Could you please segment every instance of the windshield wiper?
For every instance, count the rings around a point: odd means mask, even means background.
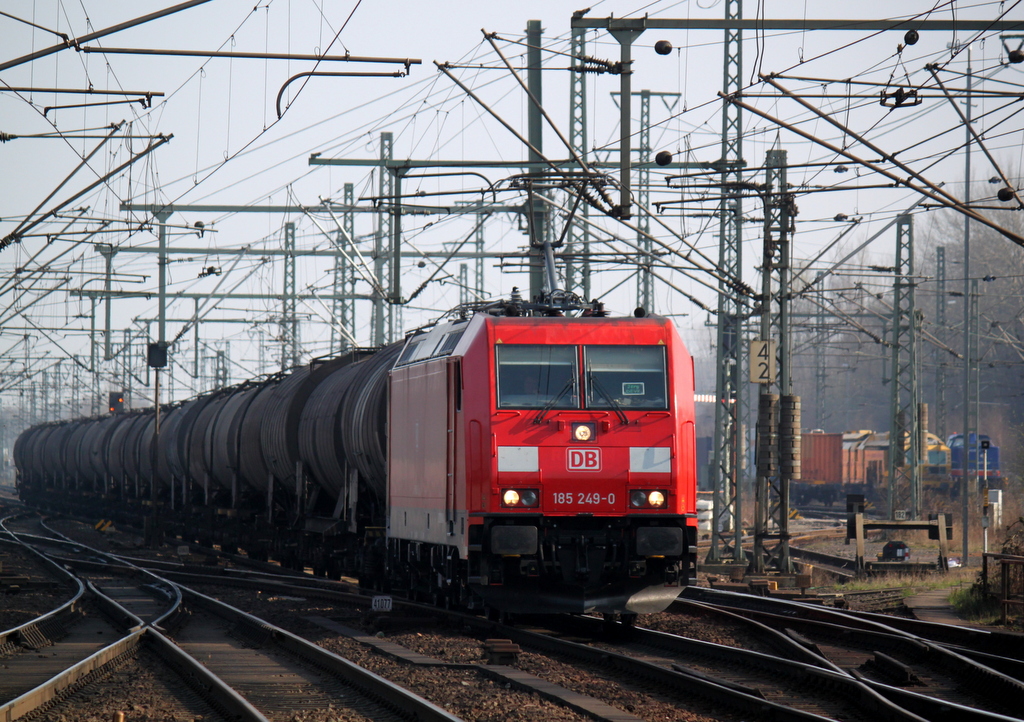
[[[551,399],[540,411],[533,421],[534,424],[541,424],[547,413],[551,411],[561,398],[571,389],[575,386],[574,377],[570,376],[567,380],[565,384],[556,396]]]
[[[628,425],[629,421],[621,406],[605,389],[598,381],[592,371],[588,376],[588,380],[592,387],[596,389],[600,395],[604,397],[609,403],[621,421],[623,425]]]

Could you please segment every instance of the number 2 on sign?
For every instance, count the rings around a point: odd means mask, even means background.
[[[749,379],[752,383],[773,384],[776,376],[776,342],[772,340],[751,340],[750,347]]]

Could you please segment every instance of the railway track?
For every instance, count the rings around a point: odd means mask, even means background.
[[[500,627],[479,619],[468,619],[463,627],[477,627],[477,643],[491,634],[507,637],[527,652],[562,659],[591,674],[603,674],[622,686],[643,687],[658,695],[671,697],[686,688],[689,705],[698,697],[719,707],[730,707],[738,714],[806,719],[806,715],[839,719],[951,719],[950,714],[969,719],[1002,720],[1000,714],[966,709],[939,698],[931,699],[924,695],[904,695],[901,705],[894,702],[868,681],[846,671],[805,648],[797,647],[798,641],[764,628],[757,633],[779,645],[774,654],[749,653],[745,650],[636,629],[629,636],[610,641],[604,636],[605,626],[602,620],[580,618],[558,628]],[[379,641],[370,633],[322,619],[324,627],[395,655],[395,633],[388,627],[387,641]],[[331,598],[333,594],[299,588],[282,587],[279,592]],[[439,662],[423,662],[423,654],[415,649],[406,656],[431,665]],[[440,615],[441,611],[422,608],[420,615]],[[787,663],[782,660],[796,657],[806,659],[805,663]],[[784,703],[784,709],[771,706],[771,702]],[[419,623],[418,629],[430,628],[431,624]]]
[[[38,520],[1,521],[8,558],[22,558],[22,570],[32,575],[31,583],[45,587],[53,583],[42,578],[44,574],[60,579],[69,589],[67,597],[55,602],[53,608],[32,620],[0,633],[0,656],[5,671],[0,677],[0,719],[50,720],[57,716],[79,719],[99,714],[108,719],[112,711],[158,709],[188,717],[211,720],[248,719],[238,701],[218,692],[215,686],[192,670],[154,630],[146,628],[138,613],[156,620],[164,618],[176,607],[173,597],[159,601],[136,580],[116,580],[108,575],[95,575],[92,582],[70,572],[64,564],[40,553],[37,546],[64,555],[74,555],[75,545],[64,540],[38,536]],[[102,581],[120,602],[100,590],[94,582]],[[24,563],[32,555],[41,561],[34,564]]]
[[[894,702],[932,719],[943,712],[943,701],[959,708],[959,720],[982,713],[1020,717],[1018,700],[1024,697],[1024,680],[999,668],[1020,672],[1020,658],[990,655],[973,658],[961,652],[973,652],[964,648],[959,649],[888,626],[875,615],[854,617],[843,612],[770,600],[749,601],[738,598],[742,596],[698,592],[692,596],[734,607],[738,613],[785,632],[790,638],[864,682]],[[679,601],[675,604],[680,608],[691,602]],[[943,625],[933,625],[936,634]],[[1015,654],[1022,654],[1019,645]]]
[[[259,720],[293,720],[296,709],[307,715],[324,716],[333,709],[344,713],[347,719],[417,720],[451,722],[457,718],[401,688],[322,649],[209,598],[189,591],[190,614],[180,614],[182,599],[176,588],[135,567],[123,565],[95,550],[88,550],[87,558],[63,557],[62,562],[83,569],[76,596],[49,616],[60,619],[87,605],[98,612],[72,625],[59,625],[48,618],[24,625],[4,636],[10,656],[0,687],[0,719],[55,713],[71,714],[104,694],[104,687],[117,680],[126,664],[159,658],[204,697],[224,719]],[[51,646],[61,637],[60,651],[33,657],[27,643],[32,625],[49,631],[37,641]],[[76,553],[75,544],[66,541],[31,537],[37,545]],[[177,632],[177,645],[156,629],[157,621],[176,629],[187,620],[186,628]],[[178,698],[157,700],[160,709],[186,708]],[[93,601],[82,604],[87,592]]]
[[[782,637],[776,639],[780,652],[774,655],[642,629],[631,630],[628,637],[611,645],[602,640],[602,623],[598,620],[580,618],[573,621],[574,630],[544,630],[536,637],[523,639],[523,643],[555,650],[552,639],[577,644],[586,639],[585,649],[568,647],[558,653],[578,656],[615,669],[617,674],[663,681],[667,688],[675,684],[691,689],[702,683],[706,694],[712,686],[727,689],[735,693],[730,703],[738,706],[742,701],[759,699],[777,715],[785,715],[788,719],[821,718],[844,720],[913,720],[918,719],[889,704],[848,676],[796,659],[809,657]],[[672,678],[655,670],[676,673]],[[772,630],[761,630],[767,636]]]
[[[226,613],[209,597],[187,593],[189,604],[203,606],[203,616],[193,613],[176,637],[181,647],[201,659],[206,655],[206,664],[245,696],[248,691],[243,680],[231,676],[240,674],[238,660],[244,658],[242,644],[257,641],[262,645],[284,633],[278,632],[268,633],[266,623],[244,615],[225,627],[216,620]],[[641,719],[609,705],[572,691],[559,689],[555,685],[512,668],[501,670],[491,667],[487,676],[497,675],[499,682],[530,690],[558,703],[600,719]],[[666,670],[670,681],[668,687],[678,695],[678,690],[703,685],[706,689],[704,693],[719,702],[728,697],[730,707],[749,712],[770,707],[784,719],[816,719],[816,716],[769,703],[756,696],[746,695],[740,688],[720,685],[710,681],[695,680],[674,670]],[[260,688],[266,690],[266,679],[281,679],[283,683],[270,698],[286,710],[305,704],[317,704],[314,696],[307,689],[311,679],[292,667],[283,667],[280,659],[266,660],[261,658],[254,678],[261,683]],[[286,586],[283,579],[277,583],[286,591],[295,594],[310,593],[310,588]],[[260,704],[270,704],[267,698],[254,699],[254,706],[264,711]],[[650,686],[651,669],[646,669],[643,676],[645,686]],[[273,720],[276,704],[266,710],[266,716]],[[247,584],[246,580],[237,577],[231,580],[235,584]],[[479,620],[472,620],[483,625],[484,631],[494,626]],[[265,588],[268,580],[262,578],[256,585]],[[210,605],[216,605],[219,611],[215,614],[209,611]],[[638,662],[630,662],[629,666],[636,668],[643,666]],[[287,638],[292,645],[299,638],[292,636]],[[96,564],[95,560],[86,560],[86,566]],[[215,659],[214,650],[219,650],[220,659]],[[188,638],[191,629],[197,636]],[[289,697],[297,692],[298,699]],[[614,673],[621,677],[621,669]],[[227,636],[232,629],[234,636]]]
[[[191,612],[181,626],[173,632],[173,639],[181,649],[197,660],[247,700],[270,720],[288,720],[296,713],[308,715],[336,710],[371,720],[393,720],[416,719],[437,722],[454,722],[457,718],[388,681],[282,629],[193,590],[185,590]]]
[[[789,638],[764,627],[756,631],[776,647],[774,654],[760,653],[642,630],[633,630],[629,637],[610,642],[604,636],[604,621],[577,618],[556,630],[500,627],[479,619],[466,619],[462,625],[477,628],[477,641],[501,633],[531,653],[551,656],[591,668],[623,685],[648,688],[660,695],[677,696],[680,689],[686,689],[688,697],[699,697],[732,707],[739,714],[765,715],[767,709],[786,718],[828,717],[839,719],[918,719],[841,670],[818,668],[827,664]],[[370,646],[395,649],[390,632],[387,642],[378,642],[372,634],[329,623],[325,626]],[[343,601],[344,597],[309,588],[282,586],[274,594],[306,594]],[[422,609],[421,614],[442,614],[437,610]],[[779,662],[788,658],[803,658],[804,662]]]
[[[820,715],[775,702],[729,681],[682,671],[649,660],[622,654],[614,648],[620,643],[599,646],[606,623],[599,619],[565,621],[572,629],[529,628],[527,619],[513,628],[482,619],[397,601],[397,618],[379,615],[367,625],[366,615],[369,599],[309,588],[283,586],[270,592],[278,599],[293,600],[300,594],[336,602],[330,610],[304,620],[322,627],[317,643],[327,646],[349,640],[412,665],[425,666],[440,671],[454,668],[475,670],[504,684],[521,687],[598,719],[636,719],[659,718],[655,712],[640,713],[646,702],[636,702],[637,695],[649,699],[653,696],[671,700],[677,711],[715,716],[728,709],[735,718],[822,719]],[[508,654],[519,658],[511,664],[485,664],[482,651],[494,637],[504,639],[520,651]],[[440,647],[461,661],[450,662],[428,657],[428,649],[417,646],[419,631],[429,629],[446,639]],[[296,610],[286,605],[277,611],[277,616],[297,618]],[[388,631],[374,634],[373,623]],[[314,634],[306,624],[298,626],[307,634]],[[362,605],[354,611],[345,611],[351,604]]]
[[[735,594],[702,588],[691,587],[680,597],[737,610],[756,610],[825,621],[843,620],[846,625],[876,630],[880,625],[935,643],[961,650],[1024,661],[1024,634],[992,629],[927,622],[915,619],[853,610],[837,610],[816,605],[799,604],[784,600]]]
[[[558,628],[503,627],[476,617],[445,617],[441,611],[395,601],[394,611],[382,639],[364,624],[370,600],[353,588],[320,579],[269,574],[265,572],[164,561],[153,564],[159,574],[183,586],[202,588],[206,595],[185,591],[186,605],[192,610],[176,637],[181,648],[193,644],[200,658],[204,644],[227,651],[219,662],[207,650],[209,671],[244,675],[236,661],[259,652],[269,655],[252,664],[263,681],[275,673],[285,675],[268,700],[250,690],[254,708],[268,719],[280,718],[281,708],[304,709],[315,714],[331,691],[313,686],[322,677],[315,662],[298,662],[290,645],[299,643],[299,634],[361,662],[372,655],[389,657],[392,668],[414,668],[426,674],[434,687],[492,685],[495,701],[503,688],[524,693],[535,701],[506,703],[510,710],[534,710],[533,719],[646,719],[658,716],[647,706],[652,699],[670,700],[669,708],[717,719],[775,719],[996,720],[1014,716],[1012,711],[1000,715],[989,698],[1007,694],[1005,684],[968,700],[944,697],[939,683],[915,692],[875,678],[860,668],[868,663],[890,664],[872,653],[844,663],[839,652],[827,650],[803,630],[792,629],[789,616],[764,622],[749,622],[761,654],[727,645],[717,645],[654,631],[619,629],[612,637],[601,619],[573,619]],[[435,658],[416,644],[419,637],[437,632],[439,623],[450,629],[453,647],[476,649],[472,662],[446,652]],[[485,640],[497,636],[521,647],[520,658],[512,664],[486,664],[479,654]],[[92,557],[81,563],[85,567],[97,592],[113,586],[118,575]],[[261,619],[243,615],[231,620],[213,596],[230,597],[232,604],[260,614]],[[284,629],[274,630],[263,614],[271,609],[295,625],[272,620]],[[146,659],[146,647],[128,660]],[[729,615],[702,608],[701,615]],[[604,679],[604,683],[583,684],[582,679]],[[898,665],[891,666],[877,675],[892,674]],[[911,634],[903,633],[898,643],[906,644]],[[96,556],[83,548],[81,557]],[[265,592],[246,591],[251,585]]]

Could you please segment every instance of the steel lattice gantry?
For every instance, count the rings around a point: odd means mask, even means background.
[[[965,410],[964,459],[970,459],[972,452],[976,461],[980,457],[978,436],[980,388],[980,326],[980,293],[978,279],[972,277],[968,297],[965,301],[968,307],[967,356],[965,360],[967,376]],[[978,491],[978,467],[976,462],[973,467],[968,463],[964,464],[965,495],[969,498]]]
[[[640,209],[636,222],[638,230],[637,245],[643,252],[639,255],[642,259],[637,278],[637,306],[653,312],[653,281],[651,270],[653,244],[650,234],[650,217],[647,211],[650,205],[650,166],[646,163],[641,163],[637,170],[637,202]],[[639,156],[643,161],[651,156],[650,110],[651,90],[644,89],[640,93],[641,105],[639,143]]]
[[[944,442],[946,438],[947,425],[946,421],[947,407],[946,389],[947,377],[947,370],[940,350],[936,345],[933,349],[933,356],[935,364],[935,394],[934,431]],[[947,328],[947,287],[945,246],[937,246],[936,251],[936,263],[935,282],[937,295],[936,302],[935,328],[945,332]]]
[[[921,483],[919,470],[921,454],[918,415],[920,396],[918,380],[918,340],[921,318],[915,304],[915,294],[913,236],[913,216],[904,213],[897,220],[896,266],[894,284],[893,314],[890,338],[892,343],[891,366],[891,409],[890,413],[888,510],[890,519],[897,519],[905,514],[913,520],[921,519]]]
[[[766,176],[762,194],[764,217],[760,341],[768,344],[769,354],[773,340],[777,345],[777,377],[760,384],[757,433],[757,475],[755,490],[753,570],[761,574],[770,567],[786,573],[792,572],[789,551],[789,488],[791,479],[799,478],[799,449],[800,411],[798,398],[792,395],[791,343],[789,329],[791,238],[794,228],[795,210],[787,179],[787,153],[783,150],[769,150],[765,164]],[[777,298],[779,303],[777,313],[774,302]]]
[[[284,285],[282,303],[282,314],[280,323],[282,348],[281,367],[282,372],[298,365],[298,321],[296,315],[296,259],[294,253],[296,249],[295,224],[289,221],[284,228],[284,248],[286,252],[284,263]]]
[[[351,346],[355,337],[355,317],[351,302],[341,299],[344,294],[356,294],[356,274],[345,256],[339,254],[335,259],[333,283],[335,297],[332,303],[332,316],[330,350],[334,353],[340,353]],[[348,209],[341,215],[341,227],[336,234],[336,245],[340,248],[347,247],[354,250],[355,242],[355,214]],[[354,204],[354,183],[344,183],[344,206],[350,210]]]
[[[385,280],[388,256],[385,252],[385,244],[391,243],[394,235],[400,235],[399,219],[400,199],[400,191],[398,185],[401,174],[398,169],[393,170],[387,166],[387,162],[393,160],[393,136],[391,132],[381,132],[380,163],[378,182],[378,196],[383,204],[385,199],[390,199],[390,212],[383,212],[378,215],[378,229],[375,237],[374,260],[374,274],[380,286],[374,293],[373,304],[372,345],[379,346],[393,339],[394,324],[393,313],[394,306],[390,305],[386,314],[383,289],[390,288],[389,295],[396,300],[395,287],[399,283],[400,275],[397,263],[390,270],[390,285]],[[388,323],[385,331],[385,317]]]
[[[637,270],[637,306],[651,312],[655,312],[654,279],[652,269],[654,258],[654,243],[651,234],[650,209],[650,176],[651,166],[649,161],[653,153],[651,142],[651,98],[661,98],[671,108],[666,99],[679,97],[680,93],[670,92],[653,92],[647,88],[633,94],[640,99],[640,121],[637,172],[636,198],[639,211],[636,218],[637,234],[637,247],[641,249],[639,266]]]
[[[713,518],[713,541],[708,557],[709,561],[720,561],[720,547],[732,548],[732,561],[743,560],[742,549],[740,475],[743,444],[742,420],[746,417],[744,403],[746,396],[740,390],[744,365],[743,342],[743,309],[724,282],[720,282],[718,304],[715,425],[712,450]],[[742,193],[731,194],[723,190],[742,179],[742,109],[724,100],[722,106],[721,169],[720,179],[723,189],[719,227],[719,268],[733,278],[742,278]],[[726,27],[724,34],[723,92],[727,95],[742,87],[742,29]],[[740,19],[742,15],[742,0],[725,0],[725,19]]]
[[[815,404],[814,427],[823,429],[827,426],[826,421],[827,412],[825,402],[829,376],[827,366],[826,348],[829,338],[829,332],[824,303],[820,303],[815,314],[814,352],[815,366]]]
[[[572,28],[571,53],[575,60],[574,71],[571,75],[570,90],[570,110],[569,139],[572,150],[581,158],[588,161],[587,106],[587,75],[584,71],[582,58],[586,55],[586,28]],[[585,300],[589,300],[591,292],[591,272],[589,258],[589,246],[590,238],[589,225],[586,221],[590,210],[589,204],[583,203],[577,212],[583,217],[583,223],[571,223],[567,233],[566,248],[567,257],[565,269],[566,290],[575,292]]]

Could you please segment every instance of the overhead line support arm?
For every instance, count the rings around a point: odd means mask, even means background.
[[[79,37],[61,43],[0,64],[0,72],[17,66],[73,47],[77,49],[84,43],[133,27],[209,2],[211,0],[191,0],[174,6]]]
[[[614,24],[626,22],[642,22],[645,29],[712,30],[751,30],[755,31],[780,30],[804,31],[810,30],[867,31],[904,30],[911,28],[921,31],[1003,31],[1024,29],[1024,20],[999,20],[995,21],[977,20],[914,19],[898,20],[813,19],[809,18],[780,19],[756,18],[707,18],[693,19],[649,18],[634,19],[574,17],[571,21],[571,28],[612,29]]]
[[[733,96],[719,94],[730,102],[831,151],[863,166],[923,195],[944,206],[955,210],[972,219],[995,230],[1015,243],[1024,247],[1024,238],[1002,227],[976,212],[961,202],[927,181],[923,181],[924,188],[876,164],[861,158],[848,151],[769,114]],[[841,129],[876,152],[880,152],[883,158],[905,170],[914,178],[918,178],[917,174],[910,170],[890,155],[880,151],[840,124]],[[825,114],[819,112],[808,104],[805,104],[810,110],[833,124],[837,123]],[[938,192],[931,192],[932,187]]]

